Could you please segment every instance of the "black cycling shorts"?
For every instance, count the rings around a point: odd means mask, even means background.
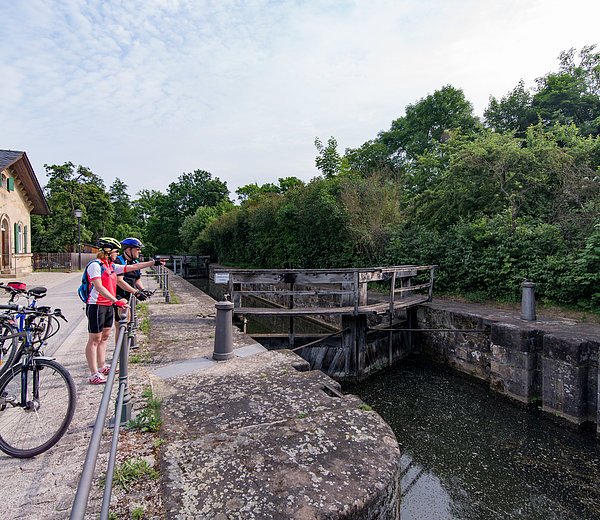
[[[114,320],[114,314],[112,306],[93,304],[88,304],[86,307],[86,314],[88,318],[88,329],[89,333],[97,333],[102,332],[104,328],[111,328]]]

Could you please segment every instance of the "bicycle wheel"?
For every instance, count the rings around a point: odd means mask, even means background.
[[[12,366],[0,379],[0,450],[11,456],[19,458],[29,458],[44,452],[57,443],[67,429],[72,419],[76,403],[76,392],[74,383],[68,371],[56,361],[40,358],[34,358],[30,366],[24,370],[22,364]],[[26,398],[24,404],[21,397],[23,380],[24,381]]]
[[[0,323],[0,375],[2,375],[13,363],[18,350],[18,337],[6,337],[8,336],[16,334],[16,329],[8,323],[2,320]]]

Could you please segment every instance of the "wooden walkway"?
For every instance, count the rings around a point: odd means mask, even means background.
[[[239,315],[300,316],[323,315],[351,315],[355,314],[355,306],[341,306],[339,307],[298,307],[294,308],[278,307],[240,307],[234,308],[234,314]],[[390,302],[382,302],[373,304],[357,306],[356,310],[356,314],[361,315],[369,315],[388,314],[390,307]],[[394,310],[406,309],[429,301],[429,295],[411,295],[394,301]]]

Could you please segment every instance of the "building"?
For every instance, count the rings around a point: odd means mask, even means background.
[[[49,214],[49,208],[39,183],[27,156],[24,151],[0,150],[0,275],[4,277],[17,277],[32,271],[31,234],[30,214],[45,215]]]

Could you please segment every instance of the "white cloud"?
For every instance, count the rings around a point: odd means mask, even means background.
[[[43,163],[58,163],[69,160],[89,166],[110,183],[117,175],[135,192],[143,188],[163,189],[183,172],[201,168],[228,182],[231,191],[248,182],[276,182],[278,177],[294,175],[307,180],[315,175],[313,139],[335,136],[341,149],[358,146],[403,114],[404,107],[448,83],[463,89],[481,115],[490,95],[503,96],[522,78],[531,87],[536,77],[556,69],[559,51],[596,42],[600,4],[595,0],[573,0],[567,5],[557,0],[518,0],[350,1],[267,1],[132,0],[125,2],[94,0],[0,2],[0,16],[13,31],[0,42],[0,62],[5,78],[0,84],[0,107],[4,116],[0,137],[0,148],[25,149],[41,177]]]

